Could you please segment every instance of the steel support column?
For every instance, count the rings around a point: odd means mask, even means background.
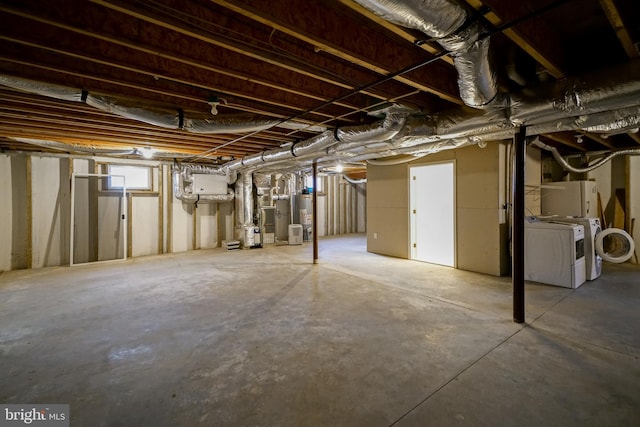
[[[313,161],[313,180],[312,203],[312,230],[313,252],[313,263],[316,264],[318,263],[318,251],[317,220],[317,162]]]
[[[520,127],[514,137],[513,146],[512,179],[512,267],[513,299],[513,318],[515,323],[524,323],[525,319],[525,292],[524,285],[525,277],[524,266],[525,247],[524,243],[525,183],[526,130],[526,127]]]

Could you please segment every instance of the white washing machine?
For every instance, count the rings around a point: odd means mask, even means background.
[[[582,285],[586,279],[586,274],[584,250],[584,226],[578,224],[541,221],[531,217],[525,219],[525,279],[541,283],[570,288],[576,288]]]
[[[602,263],[602,257],[597,253],[595,243],[596,237],[601,231],[601,226],[598,218],[563,217],[539,217],[539,219],[544,221],[563,222],[583,225],[585,234],[584,238],[585,242],[585,256],[586,280],[595,280],[601,275]]]

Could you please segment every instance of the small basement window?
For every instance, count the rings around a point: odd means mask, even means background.
[[[313,178],[313,176],[306,176],[305,181],[305,186],[307,187],[307,191],[310,193],[316,191],[320,194],[323,190],[323,181],[322,177],[318,176],[316,180],[316,185],[314,185]]]
[[[126,184],[127,190],[152,190],[151,167],[139,166],[120,165],[108,164],[108,175],[121,175],[119,176],[110,176],[107,181],[107,190],[120,190]]]

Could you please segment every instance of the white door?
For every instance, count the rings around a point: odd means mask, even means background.
[[[410,168],[411,255],[412,259],[442,265],[455,267],[455,174],[454,161],[420,166],[415,166]]]

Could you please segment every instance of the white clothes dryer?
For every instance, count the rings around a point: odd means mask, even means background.
[[[586,278],[589,281],[597,279],[601,275],[602,265],[602,257],[596,252],[596,238],[601,231],[600,219],[596,218],[570,217],[554,217],[537,217],[541,220],[546,221],[561,222],[577,224],[584,226],[585,256]]]
[[[584,249],[584,226],[578,224],[541,221],[535,218],[525,218],[525,279],[531,281],[570,288],[577,288],[585,282],[586,276]]]

